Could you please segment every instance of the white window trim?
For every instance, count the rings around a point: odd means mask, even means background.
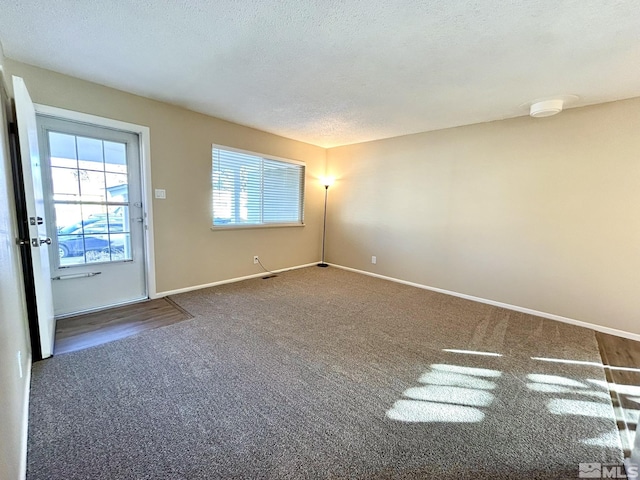
[[[303,223],[289,223],[287,224],[260,224],[238,225],[227,225],[211,226],[210,230],[214,231],[227,230],[242,230],[249,229],[272,228],[289,228],[304,227],[307,225]]]
[[[225,150],[242,154],[252,155],[257,157],[284,162],[305,167],[304,191],[302,193],[304,199],[306,199],[306,163],[302,161],[262,153],[248,150],[231,147],[224,145],[213,143],[211,148]],[[303,227],[307,224],[304,223],[304,200],[302,216],[303,220],[301,223],[285,223],[236,225],[214,225],[210,227],[210,231],[233,230],[259,229],[261,228],[290,228]]]
[[[238,153],[243,154],[251,155],[263,158],[270,159],[303,166],[306,168],[306,163],[302,161],[267,154],[253,151],[231,147],[224,145],[212,143],[212,148],[230,151]]]

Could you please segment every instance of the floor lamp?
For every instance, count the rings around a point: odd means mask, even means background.
[[[333,179],[329,177],[325,177],[323,180],[323,184],[325,188],[324,213],[323,229],[322,250],[322,254],[321,263],[317,264],[318,267],[328,267],[328,265],[325,261],[325,252],[326,230],[327,204],[328,194],[328,190],[332,183],[333,183]]]

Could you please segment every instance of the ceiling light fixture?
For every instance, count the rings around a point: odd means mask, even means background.
[[[577,101],[579,97],[575,95],[560,95],[552,97],[540,98],[528,103],[521,105],[524,107],[529,107],[529,116],[536,118],[540,118],[552,116],[562,112],[565,106],[571,105]]]
[[[563,110],[564,101],[560,99],[550,100],[542,101],[534,103],[530,106],[530,116],[535,118],[539,118],[551,116],[555,115],[559,113]]]

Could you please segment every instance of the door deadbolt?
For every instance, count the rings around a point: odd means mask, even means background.
[[[51,238],[48,237],[44,239],[32,238],[31,241],[31,245],[34,247],[39,247],[44,244],[49,245],[53,244]]]

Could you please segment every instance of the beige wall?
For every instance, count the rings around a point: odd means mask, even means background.
[[[338,179],[330,191],[327,256],[329,262],[431,286],[640,334],[640,98],[597,106],[568,110],[555,117],[543,119],[518,118],[330,149],[328,153],[328,171]],[[371,255],[377,255],[377,265],[371,265]]]
[[[153,200],[157,292],[161,292],[190,287],[262,272],[251,260],[257,254],[268,269],[277,269],[314,262],[320,259],[323,198],[323,187],[316,181],[325,171],[326,151],[321,148],[227,122],[180,108],[49,71],[7,60],[8,73],[24,77],[34,102],[138,124],[150,127],[152,178],[153,187],[167,189],[167,200]],[[305,213],[306,227],[211,231],[211,147],[213,143],[306,162],[307,169]]]
[[[0,479],[16,479],[24,475],[26,448],[26,434],[27,396],[29,374],[28,370],[31,357],[19,254],[15,239],[17,237],[15,212],[7,136],[7,125],[5,121],[5,110],[7,99],[4,93],[2,75],[0,71],[0,161]],[[0,45],[0,70],[4,60]]]
[[[156,279],[159,292],[189,287],[261,272],[250,260],[258,253],[267,267],[274,269],[317,261],[320,253],[323,189],[315,180],[324,173],[325,159],[338,181],[330,190],[327,254],[328,261],[401,279],[629,331],[640,333],[637,289],[640,284],[640,218],[635,210],[640,203],[640,99],[570,110],[549,119],[521,118],[413,135],[326,150],[7,59],[7,72],[23,76],[36,102],[149,126],[151,130],[152,186],[167,189],[167,199],[154,201]],[[307,162],[306,227],[219,231],[210,231],[210,143],[215,143]],[[379,257],[377,266],[370,263],[371,254]]]

